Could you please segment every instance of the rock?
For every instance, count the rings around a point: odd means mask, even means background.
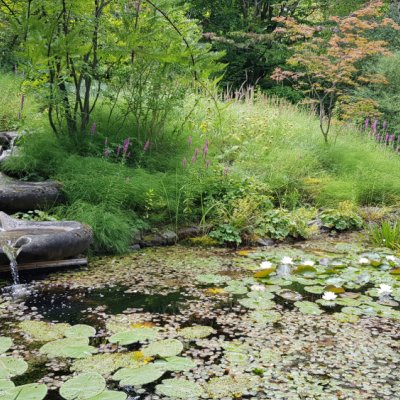
[[[9,261],[3,249],[5,243],[11,242],[18,255],[16,260],[20,263],[25,263],[39,261],[44,261],[61,260],[77,256],[87,251],[92,241],[92,232],[90,228],[77,222],[40,222],[24,221],[15,219],[0,211],[0,265],[8,265]]]
[[[178,238],[179,240],[183,240],[199,236],[203,235],[202,234],[202,230],[200,227],[196,226],[191,226],[193,227],[187,227],[179,229],[178,234]]]
[[[0,162],[4,161],[6,159],[12,154],[14,147],[14,143],[18,136],[18,132],[0,132]]]
[[[275,245],[275,242],[271,239],[267,239],[259,238],[255,241],[255,245],[256,244],[263,247],[271,247]]]
[[[174,231],[166,230],[165,231],[145,234],[138,240],[138,244],[142,247],[151,247],[164,246],[168,246],[176,244],[178,238]]]
[[[24,182],[15,180],[8,177],[3,174],[0,174],[0,210],[9,213],[21,211],[22,212],[50,207],[57,203],[60,199],[60,192],[61,186],[59,183],[51,181],[33,183],[35,182]]]

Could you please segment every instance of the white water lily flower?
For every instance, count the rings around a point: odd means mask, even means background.
[[[260,269],[268,269],[272,267],[272,263],[268,261],[263,261],[260,265]]]
[[[378,290],[378,294],[381,296],[390,295],[392,292],[392,287],[389,285],[385,284],[381,284]]]
[[[386,259],[389,261],[393,261],[394,262],[396,261],[396,257],[392,255],[388,255],[387,257],[386,255]]]
[[[263,285],[255,284],[251,286],[251,290],[254,291],[265,291],[266,289],[267,288]]]
[[[337,297],[338,296],[334,293],[330,291],[327,291],[326,293],[325,291],[322,297],[323,300],[330,301],[334,301]]]
[[[315,264],[315,262],[311,260],[307,260],[303,262],[303,265],[306,266],[314,266]]]
[[[286,256],[282,258],[281,263],[284,264],[293,264],[293,259],[290,257]]]
[[[370,260],[368,258],[362,257],[359,259],[359,264],[365,264],[363,265],[368,264],[370,263]]]

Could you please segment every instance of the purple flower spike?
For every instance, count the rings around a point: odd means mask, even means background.
[[[143,149],[145,153],[150,147],[150,140],[147,140],[145,144]]]
[[[182,167],[185,168],[187,167],[187,161],[185,157],[182,161]]]
[[[208,147],[206,144],[203,148],[203,156],[206,157],[208,153]]]
[[[195,148],[194,155],[196,157],[197,157],[199,153],[199,149],[197,148]]]
[[[365,121],[365,129],[367,130],[369,128],[369,124],[370,122],[369,118],[366,118]]]
[[[389,142],[392,143],[393,143],[395,139],[395,135],[393,134],[389,136]]]
[[[193,142],[193,140],[192,136],[189,136],[188,141],[189,146],[191,146]]]
[[[92,124],[91,130],[92,131],[90,131],[92,135],[95,135],[97,130],[97,126],[95,122]]]
[[[121,147],[119,144],[117,147],[116,153],[116,157],[119,157],[121,149]]]
[[[371,127],[374,134],[378,133],[377,132],[377,130],[378,120],[375,120],[372,125]]]
[[[385,142],[387,143],[389,139],[389,135],[390,134],[386,133],[385,138]]]
[[[210,167],[211,163],[210,159],[209,161],[208,159],[206,162],[206,168],[208,169]]]
[[[191,163],[194,164],[196,161],[196,157],[193,155],[191,159]]]
[[[130,139],[128,138],[127,137],[124,141],[123,146],[123,155],[125,156],[127,154],[130,143]]]

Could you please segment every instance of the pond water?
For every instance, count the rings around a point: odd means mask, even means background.
[[[38,399],[75,399],[67,389],[73,379],[88,379],[93,385],[82,384],[94,400],[145,399],[388,399],[396,399],[400,390],[400,359],[399,346],[400,258],[384,249],[365,249],[358,236],[344,240],[332,239],[264,250],[252,249],[239,251],[177,247],[139,251],[126,256],[95,259],[86,268],[21,276],[28,289],[25,297],[14,299],[6,288],[8,280],[0,281],[0,399],[13,399],[5,385],[24,385],[34,383],[45,384],[49,392],[40,395],[43,385],[23,389],[38,392]],[[10,359],[19,365],[7,368]],[[97,378],[99,389],[92,388]]]

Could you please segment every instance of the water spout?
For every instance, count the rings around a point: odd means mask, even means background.
[[[18,248],[10,241],[12,240],[6,240],[8,241],[4,244],[3,244],[2,248],[4,252],[8,258],[10,262],[10,268],[13,280],[13,285],[19,285],[20,283],[17,260],[16,260],[19,254],[22,249],[22,246]]]

